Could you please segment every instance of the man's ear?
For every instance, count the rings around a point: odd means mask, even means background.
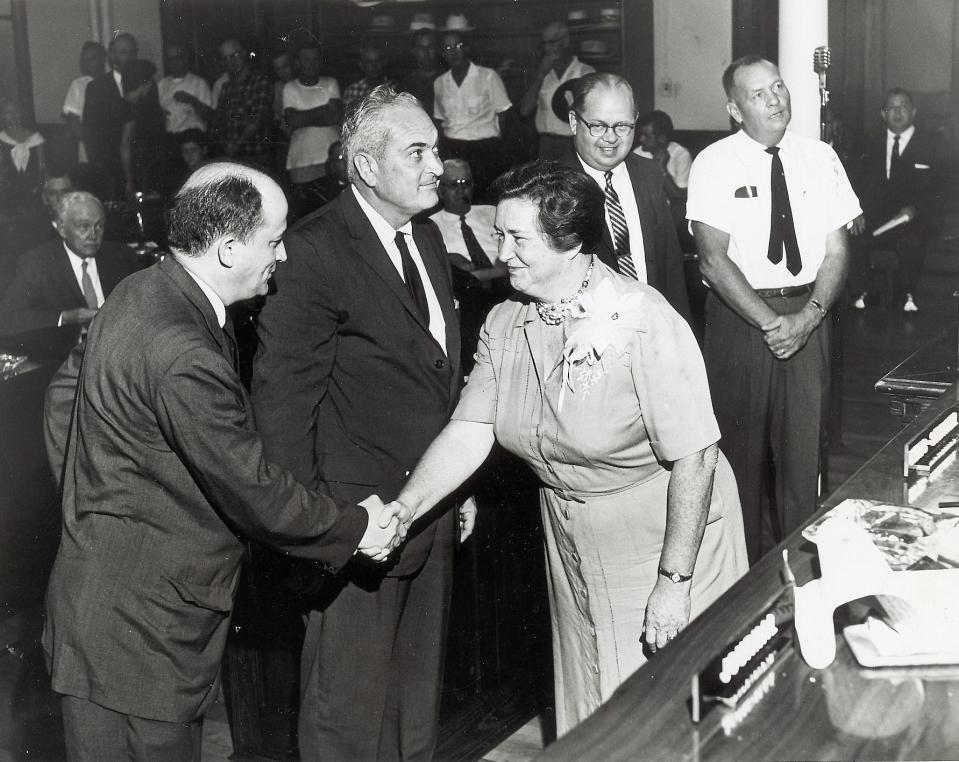
[[[228,269],[232,268],[235,263],[236,253],[234,249],[238,242],[236,238],[231,236],[224,236],[217,241],[215,245],[219,262],[221,266]]]
[[[732,101],[728,101],[726,104],[726,110],[730,117],[738,124],[742,124],[743,119],[740,111],[737,105]]]
[[[575,135],[577,130],[578,125],[578,121],[574,112],[571,109],[568,113],[568,120],[572,135]]]
[[[360,152],[353,159],[354,168],[362,181],[371,188],[376,186],[378,166],[376,159],[366,153]]]

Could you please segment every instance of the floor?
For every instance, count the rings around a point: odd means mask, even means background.
[[[957,318],[957,306],[953,293],[959,284],[959,218],[948,225],[945,239],[930,251],[917,297],[920,312],[908,316],[897,310],[872,308],[859,312],[847,310],[841,315],[845,350],[840,441],[834,441],[829,460],[830,488],[835,489],[896,433],[901,423],[889,413],[888,403],[872,388],[876,380]],[[40,629],[39,610],[25,612],[0,622],[0,761],[63,759],[62,743],[57,706],[50,693],[36,637]],[[539,718],[516,717],[512,726],[521,728],[480,758],[489,762],[517,762],[532,759],[543,747],[543,725]],[[232,752],[225,710],[219,703],[210,714],[205,725],[203,762],[225,762]]]

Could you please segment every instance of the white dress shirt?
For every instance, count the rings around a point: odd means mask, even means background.
[[[637,205],[631,181],[625,162],[616,166],[612,171],[612,185],[619,199],[629,232],[630,253],[637,276],[638,281],[644,283],[648,282],[645,260],[645,250],[641,224]],[[606,185],[605,172],[592,168],[578,157],[584,170],[599,186],[605,194]],[[606,208],[605,217],[610,234],[615,246],[615,238],[608,210]]]
[[[779,145],[802,263],[802,269],[795,275],[788,271],[785,257],[776,265],[767,258],[771,214],[770,179],[772,158],[764,146],[740,131],[705,148],[695,159],[691,168],[686,218],[707,224],[730,235],[727,255],[754,289],[778,288],[808,284],[815,280],[826,253],[826,241],[829,233],[843,227],[861,213],[858,199],[834,150],[825,143],[787,131]]]
[[[196,111],[191,105],[174,100],[175,92],[182,91],[195,97],[206,106],[211,107],[213,102],[210,87],[204,79],[192,73],[188,72],[184,77],[180,78],[165,76],[158,82],[158,98],[166,120],[165,128],[167,133],[177,133],[190,129],[198,129],[205,132],[207,128],[207,122]]]
[[[469,225],[489,262],[489,266],[495,265],[498,248],[498,244],[493,226],[496,207],[491,205],[473,205],[465,215],[466,221]],[[466,260],[470,259],[462,233],[460,215],[454,214],[441,209],[430,217],[438,226],[448,253],[454,253],[462,255]]]
[[[184,266],[184,269],[196,283],[207,298],[213,308],[219,324],[222,329],[225,325],[226,321],[226,307],[222,300],[210,286],[197,275]]]
[[[571,61],[561,76],[557,77],[552,67],[546,74],[540,87],[537,98],[537,108],[535,118],[535,126],[538,133],[543,134],[549,134],[562,137],[570,137],[570,129],[568,121],[558,119],[552,109],[552,100],[556,91],[560,85],[571,79],[577,79],[596,70],[593,67],[580,61],[575,55]]]
[[[359,194],[355,187],[351,186],[352,191],[365,215],[368,218],[398,274],[404,281],[401,255],[395,241],[396,232],[404,232],[411,258],[418,271],[425,290],[429,312],[429,331],[445,353],[447,352],[445,319],[433,285],[412,234],[412,223],[408,222],[397,230]]]
[[[887,137],[886,144],[886,157],[885,161],[886,171],[886,178],[888,179],[890,175],[891,159],[894,142],[896,135],[891,131],[887,129],[886,133]],[[899,152],[901,157],[915,132],[915,125],[912,125],[899,135]]]

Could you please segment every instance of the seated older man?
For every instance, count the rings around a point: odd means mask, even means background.
[[[87,325],[114,287],[126,276],[139,269],[139,262],[133,253],[123,245],[103,240],[105,213],[102,203],[92,194],[84,192],[69,192],[60,199],[54,223],[58,238],[41,244],[19,258],[11,283],[0,300],[0,334],[9,336],[45,329],[68,329],[75,342],[76,327]]]

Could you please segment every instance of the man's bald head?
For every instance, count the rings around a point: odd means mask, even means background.
[[[171,247],[179,253],[195,258],[205,253],[216,240],[224,236],[231,236],[246,242],[264,222],[264,202],[287,204],[279,186],[264,173],[246,166],[229,162],[213,162],[195,171],[177,193],[170,210],[168,236]]]

